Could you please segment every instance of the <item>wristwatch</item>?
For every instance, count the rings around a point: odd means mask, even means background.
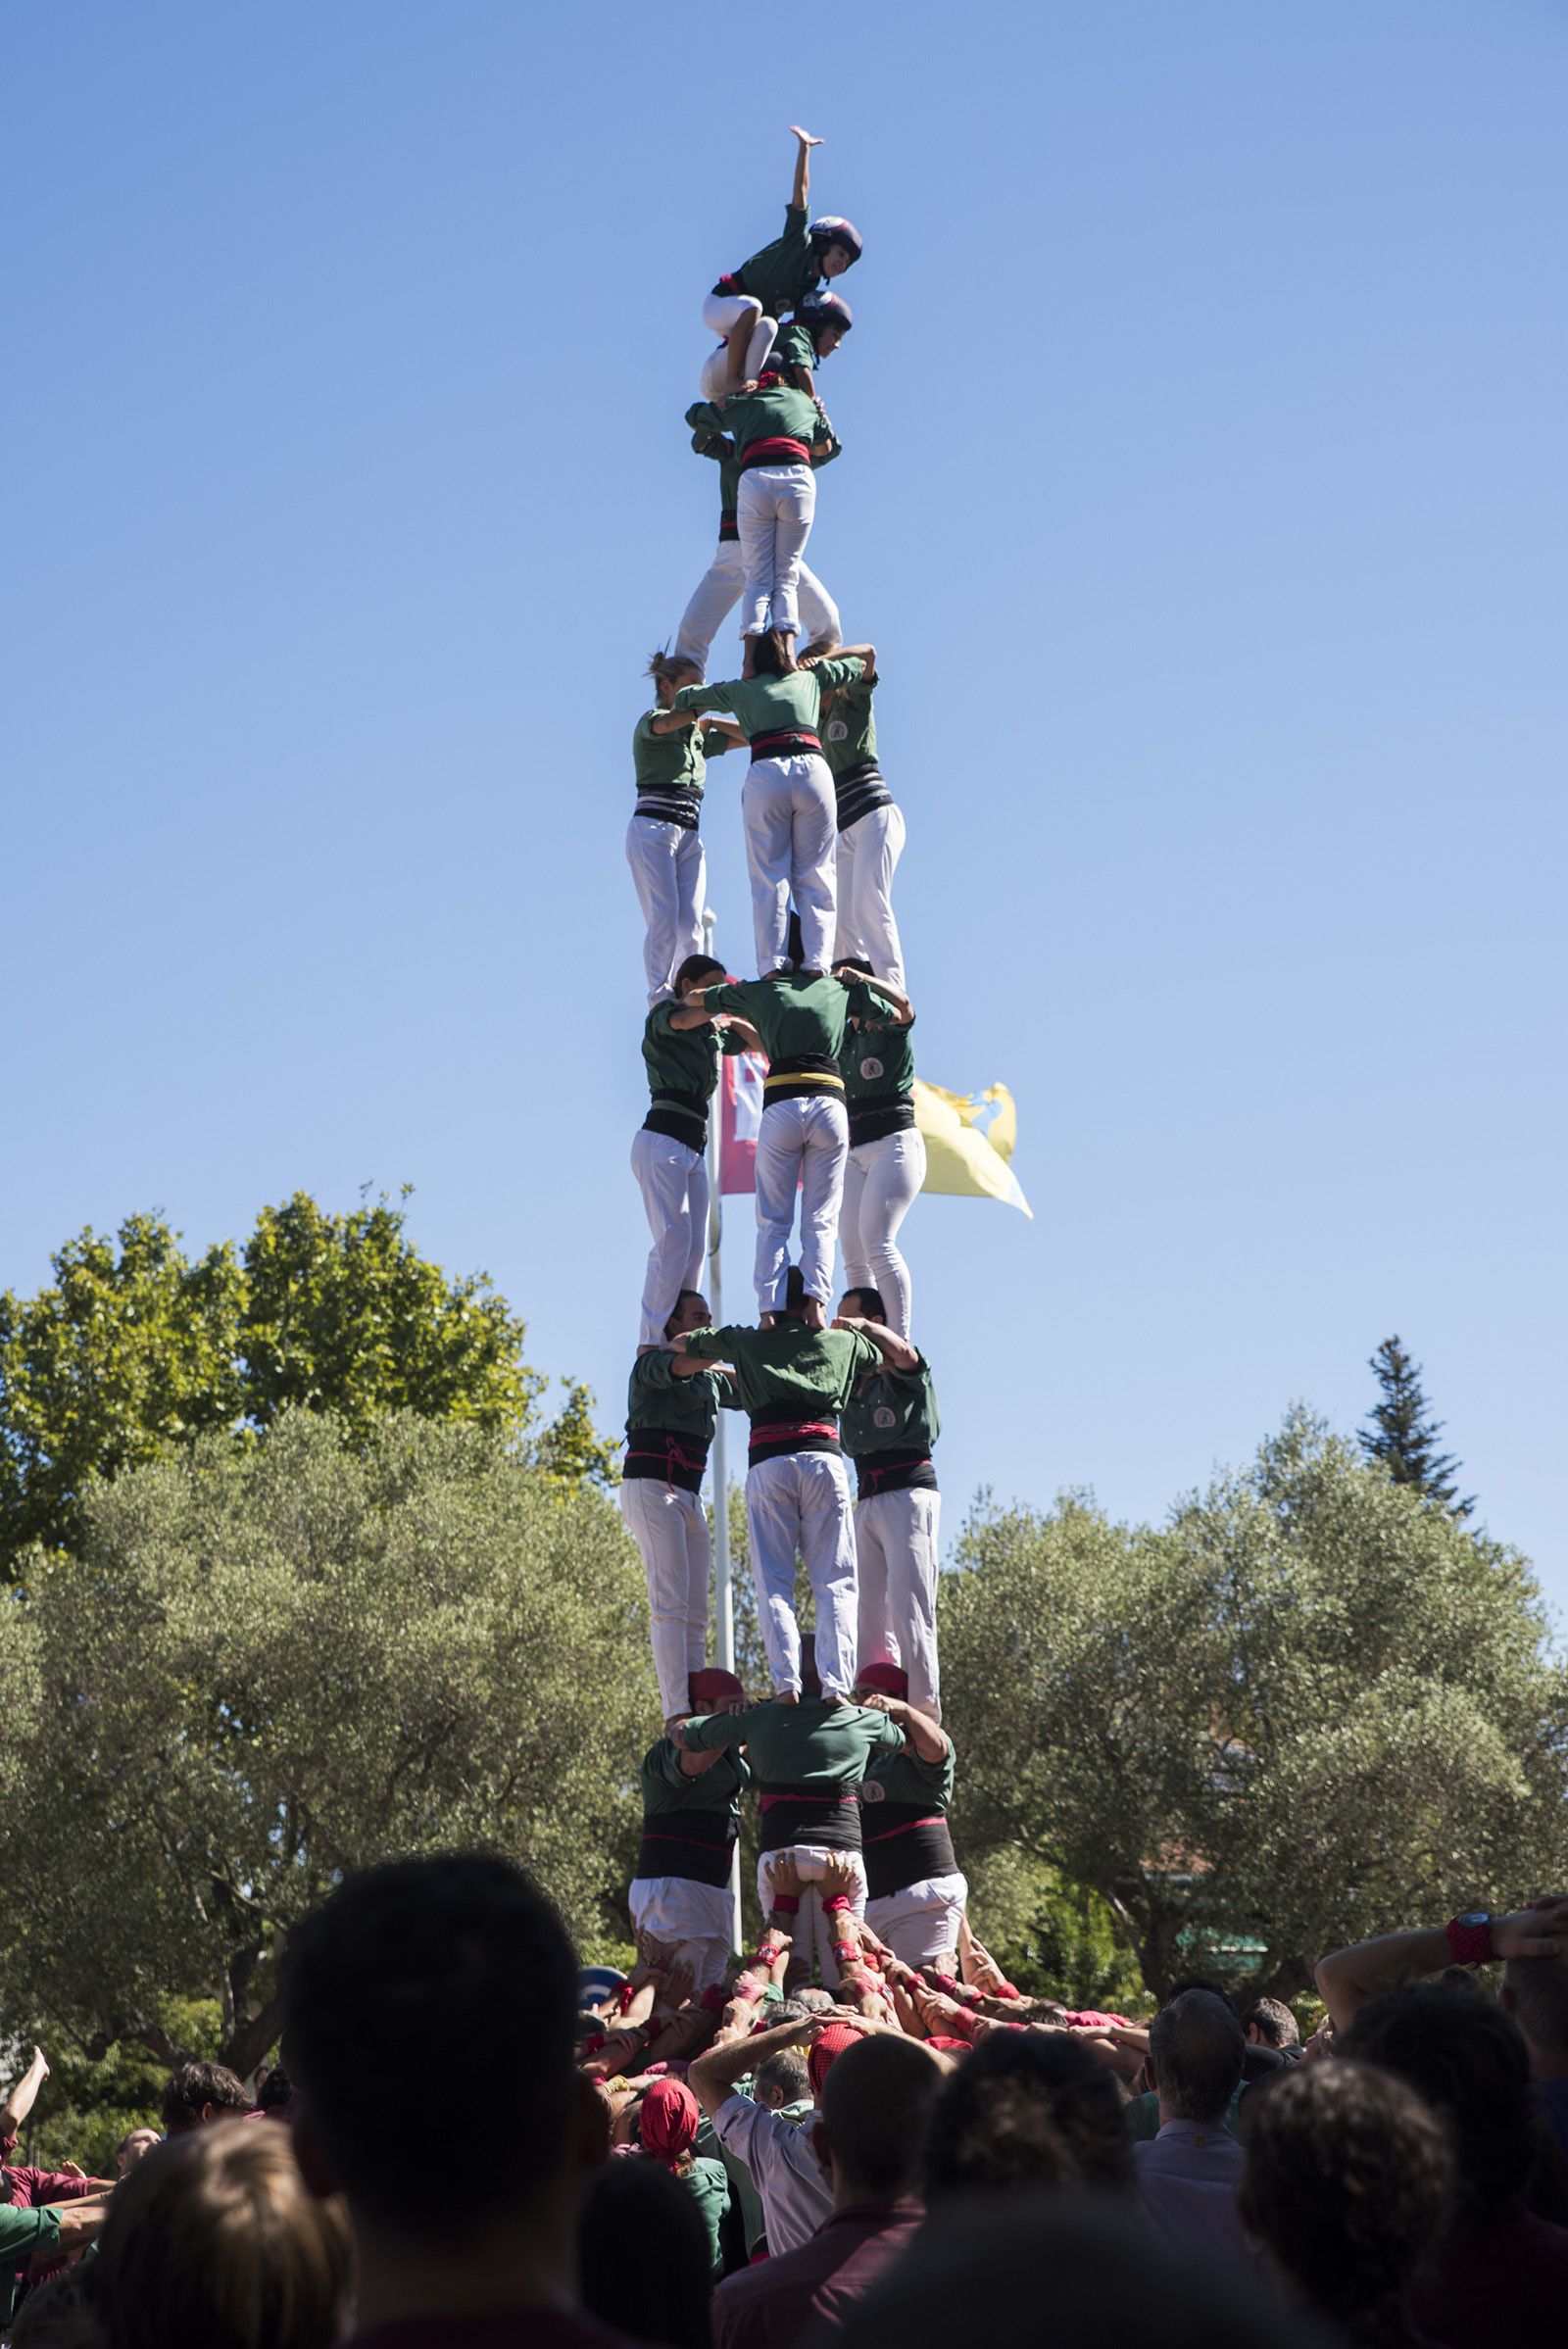
[[[1491,1961],[1494,1955],[1492,1937],[1493,1914],[1485,1909],[1459,1913],[1445,1928],[1454,1964],[1472,1966]]]

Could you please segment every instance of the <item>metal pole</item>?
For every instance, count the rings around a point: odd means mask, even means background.
[[[716,1662],[732,1674],[735,1668],[733,1590],[729,1531],[729,1492],[727,1470],[726,1412],[717,1412],[712,1449],[714,1600]],[[721,1240],[722,1236],[721,1152],[722,1092],[720,1087],[708,1141],[710,1187],[709,1241],[709,1297],[715,1327],[722,1322]],[[738,1951],[743,1945],[738,1849],[731,1868],[732,1946]],[[712,956],[716,918],[710,907],[702,914],[705,951]]]

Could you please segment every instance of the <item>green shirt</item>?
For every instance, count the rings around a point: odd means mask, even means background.
[[[842,1415],[841,1440],[845,1450],[855,1459],[889,1451],[930,1452],[940,1433],[940,1417],[929,1366],[922,1355],[913,1371],[893,1370],[879,1356],[873,1374],[858,1383]]]
[[[807,209],[793,205],[786,207],[784,234],[750,257],[739,270],[731,273],[739,279],[741,290],[760,302],[763,314],[777,319],[798,307],[804,296],[812,290],[821,276],[820,262],[809,237]]]
[[[688,410],[685,420],[692,429],[692,447],[695,452],[718,463],[721,503],[720,529],[735,532],[740,471],[739,454],[732,440],[718,426],[716,421],[704,421],[704,417],[712,418],[715,414],[708,403],[698,403]]]
[[[749,738],[783,730],[818,732],[822,694],[831,686],[852,682],[863,672],[863,661],[857,656],[827,658],[809,669],[797,669],[783,676],[766,676],[681,688],[674,701],[676,710],[731,711]]]
[[[724,982],[703,991],[704,1008],[742,1016],[757,1030],[770,1061],[776,1062],[806,1055],[841,1059],[851,1015],[873,1021],[892,1009],[870,979],[849,983],[830,975],[814,976],[788,970],[768,980]]]
[[[796,366],[812,372],[818,365],[818,356],[810,328],[803,319],[793,318],[780,325],[767,366],[782,372]]]
[[[861,1800],[868,1807],[883,1799],[900,1803],[917,1803],[945,1814],[951,1809],[955,1780],[955,1756],[950,1740],[948,1752],[939,1763],[926,1762],[910,1749],[895,1754],[878,1754],[867,1770]],[[874,1783],[882,1791],[874,1797],[869,1790]]]
[[[12,2274],[35,2253],[49,2253],[59,2246],[62,2206],[49,2204],[28,2208],[0,2203],[0,2324],[9,2314]]]
[[[860,680],[836,692],[828,706],[821,735],[824,759],[835,777],[865,761],[876,762],[877,751],[873,704],[876,680],[862,676]]]
[[[688,413],[688,421],[730,434],[741,457],[753,444],[782,437],[800,442],[809,453],[817,443],[824,447],[837,438],[814,398],[780,380],[754,392],[726,395],[721,408],[716,402],[698,402]]]
[[[673,1094],[700,1097],[705,1104],[710,1101],[717,1082],[720,1059],[725,1052],[736,1053],[747,1048],[732,1027],[717,1028],[710,1021],[695,1028],[675,1029],[670,1023],[672,1015],[684,1006],[668,998],[651,1008],[645,1021],[642,1051],[651,1096]]]
[[[637,793],[699,802],[704,791],[707,759],[723,755],[732,746],[716,728],[706,729],[699,723],[662,733],[653,732],[652,719],[664,713],[656,709],[641,715],[634,729],[632,744]]]
[[[839,1067],[848,1102],[911,1093],[915,1071],[911,1037],[912,1021],[905,1026],[888,1019],[880,1023],[848,1028],[839,1055]]]
[[[694,2195],[709,2236],[712,2276],[717,2280],[724,2275],[724,2257],[720,2239],[720,2226],[729,2202],[730,2188],[728,2174],[722,2162],[695,2155],[689,2168],[676,2174]]]
[[[625,1425],[628,1437],[640,1429],[659,1428],[710,1444],[719,1406],[735,1407],[736,1395],[733,1381],[721,1371],[677,1378],[671,1374],[672,1352],[661,1349],[637,1357],[628,1385],[628,1414]]]
[[[734,1753],[695,1778],[682,1772],[680,1752],[668,1737],[661,1737],[650,1749],[639,1768],[639,1783],[645,1818],[681,1811],[728,1811],[735,1834],[739,1832],[739,1796],[752,1782],[752,1770],[744,1757]]]
[[[687,1353],[733,1364],[741,1405],[753,1419],[764,1422],[811,1419],[837,1414],[847,1406],[858,1375],[882,1362],[878,1349],[858,1332],[808,1329],[805,1323],[789,1316],[767,1330],[737,1325],[688,1334]]]
[[[727,1749],[744,1742],[759,1781],[774,1785],[846,1790],[859,1784],[874,1754],[902,1747],[903,1735],[885,1713],[872,1709],[803,1696],[792,1706],[768,1699],[740,1715],[724,1713],[688,1720],[681,1734],[692,1750]]]

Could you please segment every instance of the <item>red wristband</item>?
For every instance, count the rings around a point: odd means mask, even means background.
[[[716,1983],[710,1985],[704,1992],[700,2003],[706,2012],[721,2014],[729,2002],[728,1997],[722,1985]]]
[[[637,1993],[629,1982],[620,1986],[617,1994],[618,2012],[623,2016],[627,2013]]]
[[[1454,1964],[1473,1966],[1491,1962],[1494,1956],[1490,1920],[1473,1923],[1464,1918],[1455,1918],[1447,1923],[1445,1930]]]
[[[772,1897],[772,1907],[775,1913],[792,1916],[798,1913],[800,1906],[800,1896],[783,1893],[775,1893]]]
[[[749,1982],[743,1978],[735,1983],[732,1995],[736,1999],[751,2003],[758,2003],[762,1997],[761,1985]]]
[[[832,1915],[838,1912],[849,1912],[853,1910],[853,1902],[848,1895],[838,1894],[825,1899],[822,1904],[824,1915]]]
[[[770,1971],[772,1967],[783,1953],[782,1946],[764,1942],[757,1951],[754,1963]]]

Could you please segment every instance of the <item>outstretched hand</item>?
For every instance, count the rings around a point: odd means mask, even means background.
[[[766,1879],[770,1893],[775,1897],[780,1896],[798,1898],[803,1890],[797,1863],[789,1852],[777,1852],[769,1855],[766,1868]]]
[[[847,1897],[853,1902],[860,1893],[861,1881],[856,1860],[848,1854],[829,1852],[823,1857],[820,1889],[824,1898]]]
[[[1494,1921],[1490,1931],[1494,1953],[1499,1959],[1560,1956],[1568,1939],[1568,1896],[1544,1896]]]

